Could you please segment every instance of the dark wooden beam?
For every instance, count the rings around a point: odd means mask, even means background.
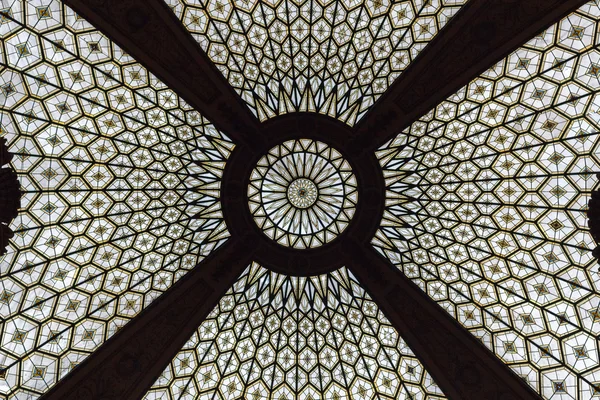
[[[218,129],[222,131],[238,144],[244,143],[250,146],[258,140],[259,121],[254,116],[238,95],[201,49],[199,45],[176,17],[163,0],[64,0],[64,2],[131,55],[213,123]]]
[[[396,135],[417,118],[426,113],[481,73],[542,31],[589,0],[470,0],[407,69],[356,126],[352,140],[356,146],[368,151],[373,151]]]
[[[491,352],[412,282],[386,260],[369,245],[362,244],[349,238],[345,243],[346,266],[349,267],[429,372],[435,381],[450,399],[473,400],[498,400],[502,399],[521,400],[540,399],[539,395],[505,365]]]
[[[17,174],[9,164],[14,156],[8,150],[6,138],[0,137],[0,255],[4,255],[10,239],[15,235],[9,226],[13,219],[17,218],[18,211],[21,207],[21,192]]]
[[[63,380],[42,397],[43,400],[79,400],[84,399],[123,400],[140,400],[169,363],[202,322],[235,280],[252,261],[252,248],[242,236],[239,240],[231,238],[219,249],[198,265],[119,332],[79,365]]]

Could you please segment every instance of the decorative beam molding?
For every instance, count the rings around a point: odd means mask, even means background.
[[[221,297],[252,260],[253,250],[248,241],[243,237],[238,240],[231,238],[223,246],[197,266],[138,316],[135,321],[123,327],[121,331],[72,371],[69,376],[43,396],[44,400],[69,400],[92,399],[115,400],[140,400],[172,359],[206,317]]]
[[[374,249],[349,238],[344,244],[346,251],[346,264],[360,281],[407,343],[447,396],[452,399],[473,400],[489,399],[494,400],[510,399],[515,400],[528,400],[541,398],[526,383],[519,378],[473,336],[468,333],[440,307],[436,304],[419,288],[394,267],[385,261]]]
[[[163,0],[63,0],[66,4],[114,41],[206,117],[220,130],[226,133],[234,142],[251,146],[260,140],[258,133],[259,122],[204,53],[190,34],[185,29]]]
[[[471,0],[448,24],[399,78],[355,128],[353,140],[354,145],[366,152],[373,151],[397,134],[417,118],[429,111],[457,90],[515,49],[549,26],[587,2],[589,0],[529,0],[525,1],[505,0]]]

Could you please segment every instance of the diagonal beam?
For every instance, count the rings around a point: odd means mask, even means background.
[[[449,398],[467,400],[496,399],[530,400],[541,398],[525,382],[518,377],[480,342],[463,328],[444,310],[435,303],[418,287],[384,259],[369,245],[360,245],[358,241],[350,239],[343,244],[346,251],[346,264],[360,281],[432,376],[434,380]]]
[[[115,42],[207,118],[236,143],[252,145],[258,140],[259,122],[237,94],[200,48],[198,44],[182,25],[163,0],[63,0],[67,5]]]
[[[470,0],[397,80],[356,127],[353,139],[355,145],[368,151],[373,151],[392,138],[416,119],[425,114],[445,99],[502,58],[563,17],[578,8],[589,0],[502,0]]]
[[[252,261],[252,249],[244,238],[237,239],[231,238],[219,249],[192,270],[118,333],[72,371],[67,378],[61,381],[41,399],[46,400],[71,400],[92,399],[115,400],[140,400],[172,359],[182,347],[235,280]]]

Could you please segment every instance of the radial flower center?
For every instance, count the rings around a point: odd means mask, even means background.
[[[307,139],[289,140],[271,149],[268,155],[262,158],[252,173],[248,193],[250,205],[254,219],[265,235],[284,246],[303,249],[318,247],[333,240],[345,230],[353,216],[358,197],[355,177],[349,164],[339,152],[324,143]]]
[[[303,209],[310,207],[317,201],[318,195],[318,190],[316,184],[309,179],[303,178],[299,178],[292,182],[288,187],[287,194],[288,199],[293,206]]]

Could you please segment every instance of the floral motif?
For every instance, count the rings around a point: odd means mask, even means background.
[[[282,245],[301,249],[320,246],[333,240],[347,227],[354,214],[358,197],[355,177],[348,162],[343,158],[341,154],[324,143],[307,139],[288,141],[270,150],[268,154],[261,158],[251,175],[248,191],[249,205],[255,221],[265,235]]]

